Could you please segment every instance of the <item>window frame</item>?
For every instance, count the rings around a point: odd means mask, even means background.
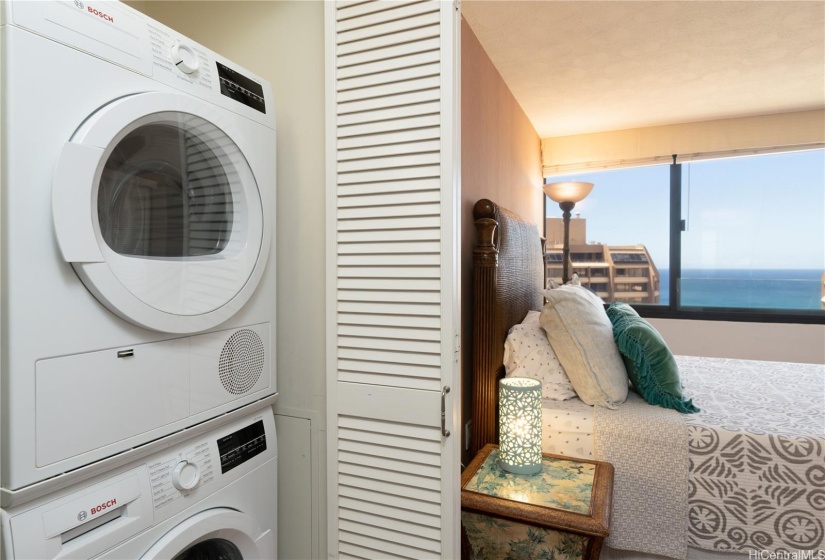
[[[682,217],[682,164],[677,162],[677,155],[673,155],[673,161],[670,165],[669,183],[670,201],[669,230],[669,300],[667,304],[629,304],[644,318],[692,320],[768,323],[808,324],[825,324],[825,312],[821,310],[796,310],[730,307],[714,307],[710,308],[686,306],[680,306],[680,296],[679,283],[682,274],[681,265],[681,234],[685,227],[685,221]],[[544,214],[543,232],[546,238],[546,222],[548,198],[542,190]],[[552,182],[546,176],[544,183]]]

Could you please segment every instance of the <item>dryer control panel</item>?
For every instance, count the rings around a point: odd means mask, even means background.
[[[265,101],[263,88],[261,84],[239,72],[219,62],[216,62],[220,86],[221,94],[235,100],[265,114]]]
[[[274,107],[271,87],[266,81],[205,47],[141,13],[128,5],[104,0],[46,0],[39,2],[0,2],[0,11],[6,11],[5,17],[14,24],[149,77],[157,81],[225,108],[271,128],[275,128]]]

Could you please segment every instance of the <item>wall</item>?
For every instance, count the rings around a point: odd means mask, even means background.
[[[273,87],[277,122],[277,266],[278,272],[277,371],[280,396],[275,408],[279,439],[279,556],[283,558],[326,558],[325,541],[325,416],[325,301],[324,156],[324,18],[322,2],[281,1],[277,2],[215,2],[137,1],[132,6],[268,80]]]
[[[461,207],[462,373],[462,427],[470,418],[472,346],[472,250],[477,242],[472,212],[473,206],[478,199],[487,198],[541,226],[543,217],[543,202],[539,137],[467,23],[462,19],[461,36]]]
[[[617,168],[670,162],[673,154],[678,154],[680,162],[711,156],[746,154],[761,150],[794,149],[819,146],[825,141],[825,110],[816,110],[666,125],[542,139],[542,146],[545,175],[558,175],[597,169]]]
[[[738,322],[662,319],[650,319],[650,321],[661,334],[675,354],[686,355],[825,364],[825,325],[748,323]]]

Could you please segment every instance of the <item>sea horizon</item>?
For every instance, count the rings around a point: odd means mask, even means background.
[[[822,279],[823,269],[722,269],[686,268],[682,270],[681,285],[681,305],[701,307],[730,307],[780,309],[817,310],[822,309]],[[669,302],[669,269],[660,269],[660,302],[664,304]]]

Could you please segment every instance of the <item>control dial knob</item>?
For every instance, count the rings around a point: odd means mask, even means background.
[[[176,41],[171,50],[171,59],[178,69],[187,74],[191,74],[197,70],[199,66],[198,58],[191,48]]]
[[[194,489],[198,484],[200,480],[200,470],[197,464],[187,460],[182,460],[176,465],[172,474],[172,482],[175,488],[181,491],[188,491]]]

